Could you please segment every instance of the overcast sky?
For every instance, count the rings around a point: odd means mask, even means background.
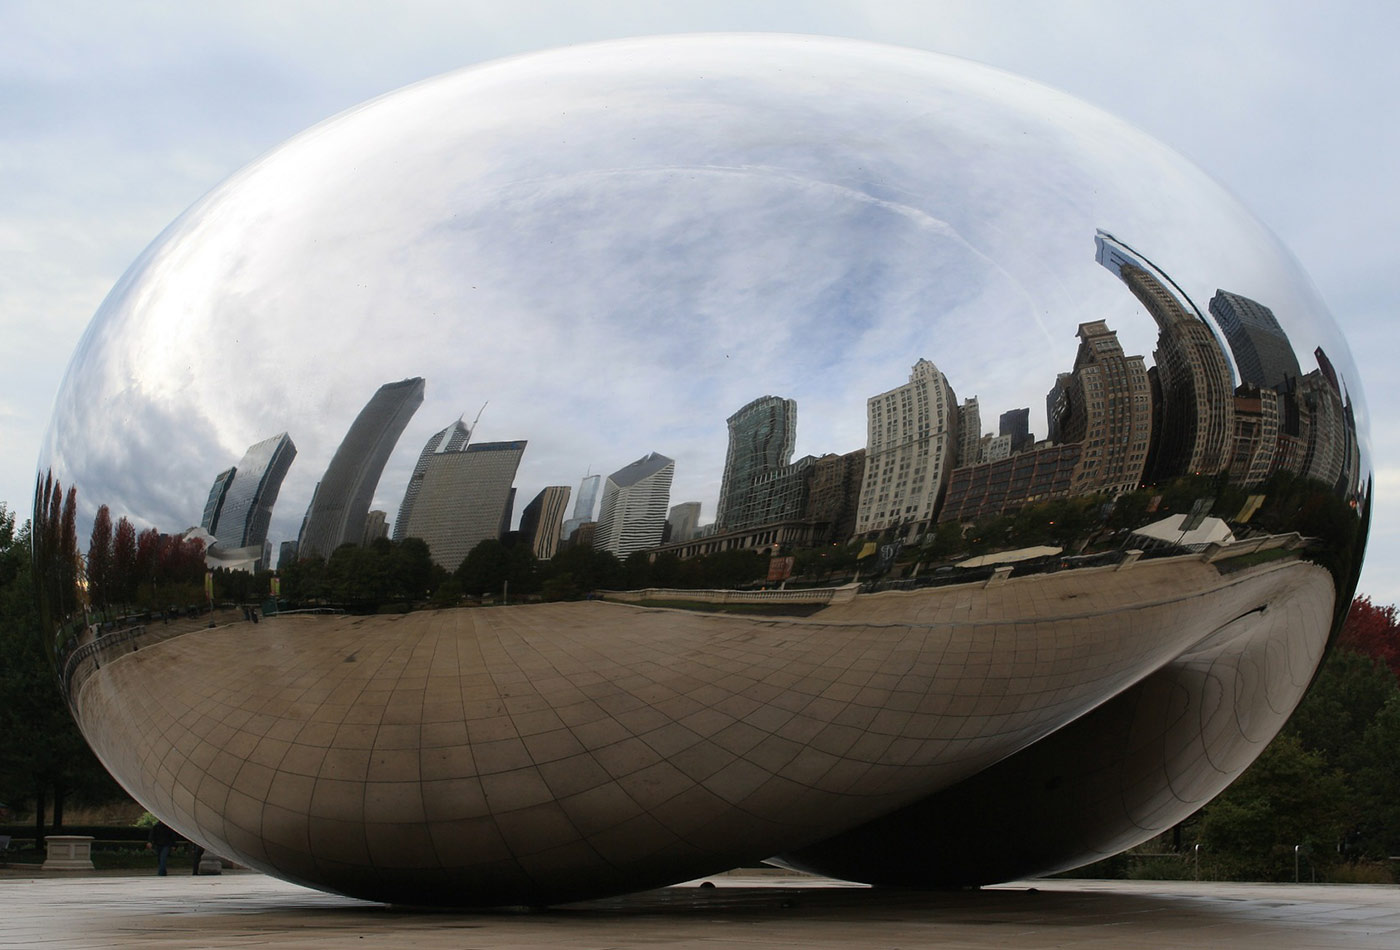
[[[0,501],[26,512],[41,440],[68,357],[92,314],[123,270],[176,215],[231,173],[295,132],[368,98],[457,67],[564,44],[657,33],[730,30],[814,33],[900,44],[977,59],[1063,90],[1128,120],[1195,161],[1240,197],[1298,255],[1351,343],[1372,412],[1378,504],[1361,590],[1384,602],[1400,601],[1400,506],[1388,500],[1400,484],[1400,430],[1390,421],[1399,383],[1389,357],[1400,349],[1392,307],[1400,298],[1395,167],[1400,135],[1392,107],[1400,77],[1391,46],[1400,29],[1400,8],[1387,3],[977,2],[624,3],[458,3],[6,3],[0,7],[0,333],[5,367],[0,377]]]

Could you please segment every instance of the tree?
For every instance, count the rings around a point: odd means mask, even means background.
[[[543,578],[542,592],[547,600],[565,600],[581,598],[591,591],[601,589],[618,589],[624,585],[625,573],[621,563],[613,554],[585,545],[574,545],[556,553],[550,562]]]
[[[1289,721],[1286,731],[1297,739],[1307,751],[1321,755],[1332,766],[1350,773],[1362,767],[1362,737],[1387,703],[1400,693],[1396,679],[1383,664],[1343,646],[1333,649],[1321,666],[1305,698]]]
[[[1395,677],[1400,678],[1400,617],[1394,604],[1381,607],[1373,605],[1368,597],[1362,596],[1354,600],[1338,638],[1337,645],[1350,649],[1384,663]]]
[[[97,610],[105,609],[112,599],[113,563],[114,558],[111,516],[106,504],[99,506],[95,516],[90,538],[87,563],[90,602]]]
[[[1310,875],[1335,861],[1337,844],[1347,824],[1336,806],[1347,798],[1344,778],[1319,755],[1306,751],[1295,736],[1284,734],[1275,739],[1250,768],[1205,810],[1200,834],[1210,862],[1222,877],[1247,880],[1285,881],[1294,879],[1295,846],[1303,849],[1303,873]]]
[[[125,515],[119,518],[114,534],[111,588],[113,599],[124,605],[131,605],[134,601],[138,576],[136,560],[136,531]]]
[[[0,746],[0,798],[12,802],[33,802],[36,838],[41,842],[48,831],[62,829],[64,805],[72,797],[89,800],[113,800],[121,794],[86,745],[69,714],[46,649],[36,605],[30,553],[31,529],[28,523],[16,532],[13,515],[0,503],[0,658],[0,697],[0,734],[6,738]],[[52,804],[52,825],[48,821],[48,804]]]
[[[456,576],[463,590],[468,594],[477,595],[500,592],[508,576],[507,552],[500,540],[489,538],[480,542],[470,550],[457,569]]]

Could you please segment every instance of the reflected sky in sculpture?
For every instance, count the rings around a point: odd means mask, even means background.
[[[1322,346],[1354,401],[1367,471],[1365,411],[1350,357],[1305,276],[1262,226],[1192,165],[1118,121],[1074,100],[995,70],[917,52],[811,38],[701,37],[617,42],[510,60],[444,76],[377,99],[317,126],[241,171],[175,222],[115,287],[81,344],[60,395],[40,468],[140,521],[168,529],[196,524],[212,478],[258,440],[287,429],[299,451],[282,488],[269,539],[293,539],[316,482],[359,409],[383,382],[425,377],[425,400],[398,442],[372,504],[393,516],[424,439],[489,399],[476,440],[530,440],[515,483],[521,500],[549,485],[576,485],[587,468],[607,473],[652,450],[677,460],[671,501],[703,500],[708,521],[720,486],[729,414],[764,392],[797,400],[797,455],[849,451],[865,444],[865,399],[902,383],[916,358],[933,359],[961,397],[978,396],[985,415],[1029,405],[1032,432],[1045,433],[1045,391],[1075,361],[1077,323],[1106,319],[1129,353],[1151,354],[1158,328],[1093,254],[1096,229],[1110,231],[1167,269],[1199,304],[1221,287],[1269,305],[1302,359]]]

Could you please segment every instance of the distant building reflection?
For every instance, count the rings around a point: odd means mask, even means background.
[[[298,557],[305,558],[315,555],[327,556],[343,543],[359,544],[363,537],[367,513],[384,467],[402,432],[423,401],[425,387],[424,378],[416,377],[381,386],[355,419],[329,464],[313,495],[298,542]]]

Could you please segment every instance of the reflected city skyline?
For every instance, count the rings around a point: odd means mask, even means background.
[[[1028,504],[1100,492],[1111,502],[1120,495],[1185,476],[1227,475],[1236,486],[1257,485],[1280,470],[1332,485],[1345,500],[1357,499],[1360,452],[1351,400],[1322,348],[1313,353],[1318,367],[1304,375],[1289,338],[1267,304],[1218,288],[1209,307],[1215,326],[1167,273],[1102,229],[1095,236],[1095,260],[1124,283],[1159,328],[1151,360],[1124,354],[1117,331],[1102,320],[1079,325],[1079,349],[1069,372],[1058,372],[1046,400],[1047,438],[1037,441],[1029,426],[1029,408],[1000,411],[997,434],[980,432],[981,399],[973,395],[959,404],[949,379],[927,358],[916,361],[908,385],[867,398],[867,445],[841,454],[835,446],[792,462],[797,433],[797,401],[773,395],[756,397],[726,419],[729,435],[719,495],[707,502],[717,515],[709,524],[685,523],[683,538],[668,519],[658,535],[653,512],[642,542],[589,541],[614,553],[661,549],[684,556],[704,549],[685,543],[718,534],[736,536],[739,547],[766,547],[770,525],[805,523],[786,543],[841,543],[888,534],[910,544],[950,520],[970,527],[981,519],[1013,513]],[[451,572],[476,543],[510,533],[515,482],[528,440],[471,444],[472,429],[460,418],[425,441],[392,521],[393,538],[424,538],[438,564]],[[271,567],[267,524],[297,449],[285,432],[251,446],[239,464],[216,475],[199,523],[210,563],[255,571]],[[380,471],[426,391],[426,380],[418,378],[382,386],[356,419],[330,464],[350,472],[359,500],[339,503],[335,510],[369,504]],[[541,489],[532,505],[552,491],[548,507],[521,524],[527,536],[547,538],[535,555],[569,542],[579,525],[604,517],[586,491],[601,492],[600,476],[585,476],[572,519],[566,524],[558,486]],[[846,477],[833,497],[820,459],[844,458],[862,452],[857,491]],[[352,516],[337,530],[343,544],[367,539],[362,520]],[[303,537],[302,557],[329,553]],[[413,513],[426,484],[431,512]],[[671,509],[670,487],[651,505]],[[492,459],[507,459],[506,467],[481,466]]]

